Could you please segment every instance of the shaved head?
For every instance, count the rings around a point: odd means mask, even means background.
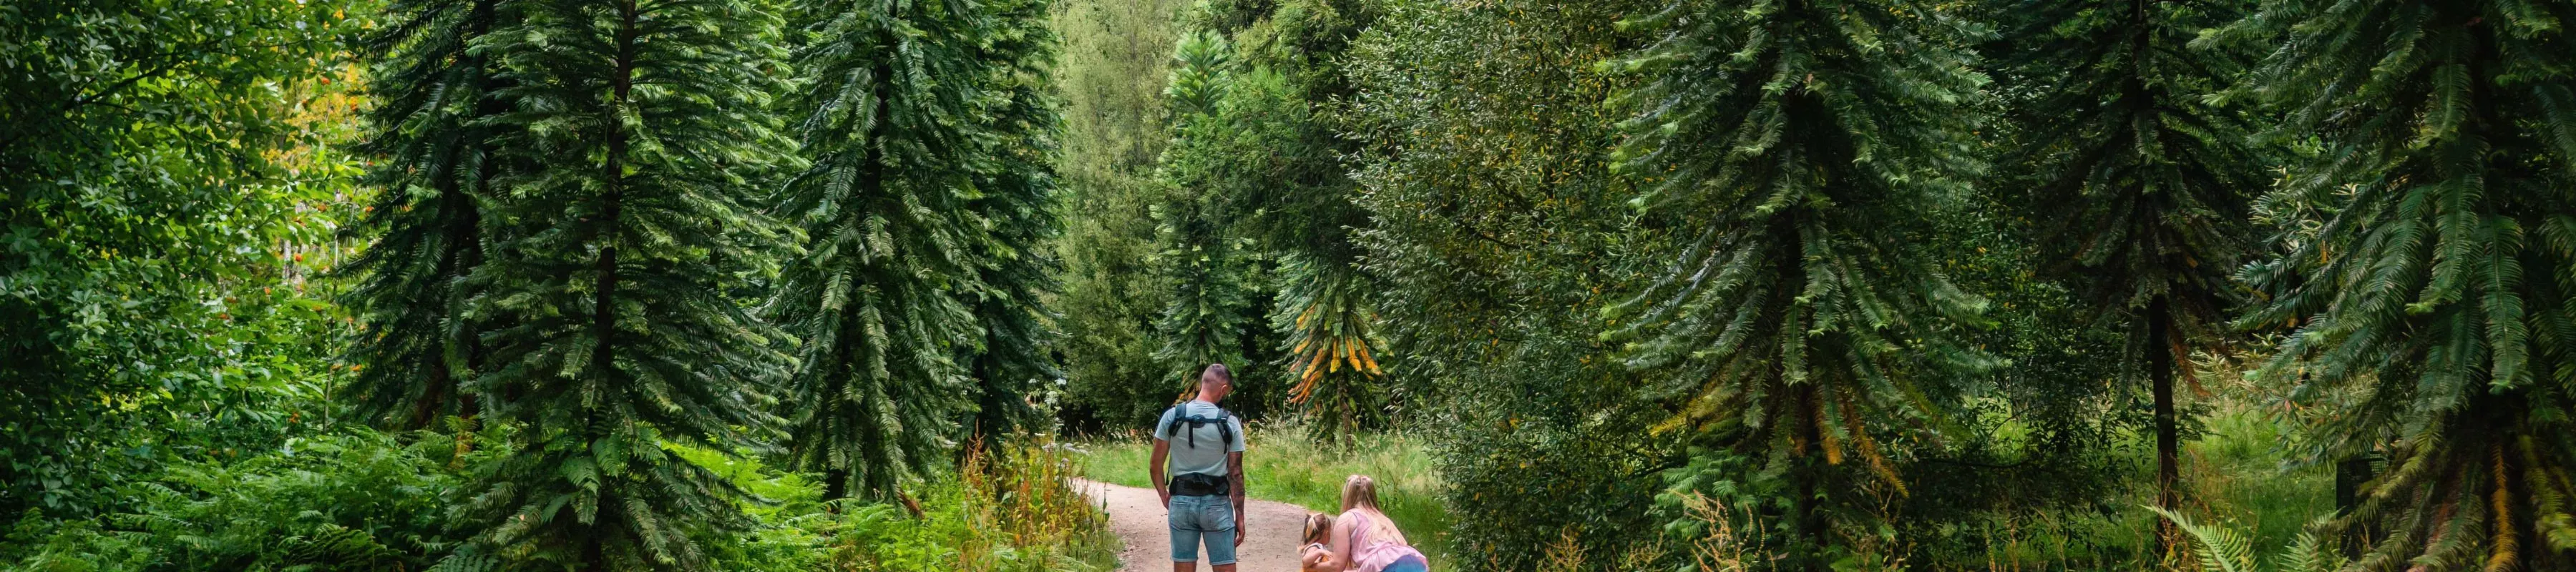
[[[1221,399],[1231,391],[1232,374],[1229,367],[1221,363],[1214,363],[1205,367],[1199,379],[1198,393],[1201,399],[1213,403]]]

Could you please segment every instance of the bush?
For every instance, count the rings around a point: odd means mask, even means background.
[[[1455,541],[1458,553],[1478,555],[1475,560],[1460,562],[1462,570],[1530,570],[1550,561],[1606,562],[1654,544],[1656,523],[1648,510],[1662,488],[1657,458],[1639,455],[1641,431],[1618,437],[1538,423],[1526,423],[1514,428],[1474,426],[1450,431],[1450,441],[1442,446],[1440,470],[1449,480],[1447,503],[1456,522]]]
[[[503,561],[466,543],[472,532],[449,518],[471,470],[505,450],[507,429],[456,436],[428,431],[396,435],[358,428],[287,440],[285,448],[231,462],[172,463],[156,477],[118,490],[133,509],[94,520],[49,520],[31,510],[12,527],[0,549],[0,568],[33,572],[137,571],[144,572],[487,570],[502,568]],[[761,524],[745,534],[711,535],[702,541],[720,570],[785,572],[820,570],[1090,572],[1114,568],[1117,545],[1100,514],[1063,483],[1077,471],[1077,458],[1041,437],[990,448],[970,447],[959,466],[918,485],[918,514],[900,504],[821,501],[821,486],[811,475],[779,471],[750,458],[675,445],[674,452],[735,482],[759,499],[743,507]]]
[[[917,502],[908,496],[902,504],[852,502],[845,505],[843,514],[826,529],[832,535],[829,559],[833,570],[1045,572],[1090,572],[1114,569],[1119,542],[1107,530],[1105,517],[1065,484],[1078,470],[1078,459],[1067,450],[1042,437],[1023,438],[989,448],[980,443],[969,445],[956,472],[922,486]]]
[[[45,521],[30,512],[9,536],[16,553],[0,554],[22,571],[137,570],[174,571],[423,569],[447,553],[464,537],[447,519],[445,510],[462,479],[451,467],[458,458],[456,440],[430,432],[399,437],[363,429],[288,440],[281,450],[226,463],[186,462],[171,464],[156,478],[121,488],[133,508],[98,520]]]

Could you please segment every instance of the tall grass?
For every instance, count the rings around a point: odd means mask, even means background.
[[[763,524],[756,531],[727,539],[718,549],[730,570],[859,572],[863,571],[944,572],[1103,572],[1116,569],[1117,538],[1107,529],[1105,516],[1065,484],[1081,471],[1079,455],[1040,435],[1000,444],[969,443],[956,467],[907,486],[906,494],[892,502],[853,500],[822,502],[820,485],[808,475],[776,471],[747,458],[733,458],[685,448],[678,451],[768,501],[745,507]]]
[[[1114,569],[1119,542],[1107,528],[1105,517],[1067,486],[1067,479],[1079,473],[1079,458],[1046,438],[1036,437],[989,448],[980,442],[969,444],[954,477],[927,488],[916,503],[854,505],[847,511],[832,554],[833,570],[965,571],[970,572],[1096,572]]]
[[[2183,447],[2183,480],[2186,502],[2182,512],[2206,521],[2230,523],[2249,533],[2254,546],[2267,550],[2293,543],[2308,521],[2333,510],[2331,467],[2288,466],[2284,444],[2289,434],[2283,423],[2248,403],[2222,403],[2200,418],[2202,433]],[[2114,448],[2132,460],[2128,495],[2108,513],[2076,510],[1992,515],[1959,524],[1974,529],[1970,535],[1990,539],[1979,562],[1960,562],[1951,554],[1947,565],[2008,571],[2045,570],[2149,569],[2171,555],[2162,554],[2154,533],[2159,517],[2144,507],[2154,503],[2154,458],[2151,437],[2132,434]]]
[[[1281,423],[1257,423],[1247,426],[1246,472],[1248,493],[1254,498],[1295,504],[1316,512],[1340,513],[1340,488],[1350,474],[1366,474],[1378,482],[1381,508],[1435,564],[1450,561],[1450,517],[1440,498],[1447,485],[1437,473],[1431,452],[1419,439],[1399,433],[1363,435],[1342,446],[1314,441],[1300,425]],[[1126,486],[1150,487],[1149,472],[1150,438],[1139,432],[1084,444],[1088,457],[1083,466],[1083,477]]]
[[[2330,467],[2285,466],[2288,427],[2253,404],[2225,401],[2199,418],[2202,432],[2184,448],[2185,513],[2245,530],[2256,549],[2268,552],[2292,544],[2308,521],[2333,510]],[[1344,448],[1309,440],[1299,426],[1284,424],[1252,425],[1247,460],[1252,497],[1300,505],[1315,511],[1338,511],[1340,486],[1347,474],[1367,474],[1379,479],[1383,507],[1437,564],[1452,562],[1449,516],[1439,500],[1447,484],[1436,471],[1429,448],[1417,438],[1401,434],[1369,435]],[[1969,553],[1925,553],[1933,570],[2153,570],[2161,557],[2154,533],[2158,516],[2142,507],[2153,502],[2153,443],[2146,435],[2131,435],[2111,449],[2132,462],[2129,492],[2108,511],[2059,510],[1995,514],[1956,523],[1958,535],[1988,539]],[[1641,569],[1648,562],[1695,564],[1716,569],[1768,556],[1740,533],[1757,524],[1738,522],[1734,528],[1716,527],[1710,537],[1644,543],[1613,554],[1582,554],[1569,539],[1548,552],[1551,562],[1575,569]],[[1146,487],[1150,439],[1140,434],[1083,443],[1082,477],[1123,485]],[[1689,516],[1717,523],[1751,517],[1712,504],[1693,508]]]

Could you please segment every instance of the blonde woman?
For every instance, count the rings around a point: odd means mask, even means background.
[[[1411,545],[1394,523],[1379,510],[1374,480],[1364,475],[1351,475],[1344,484],[1342,499],[1343,514],[1330,520],[1310,519],[1310,524],[1329,524],[1329,532],[1322,545],[1309,545],[1301,562],[1306,570],[1328,572],[1428,572],[1427,559]]]

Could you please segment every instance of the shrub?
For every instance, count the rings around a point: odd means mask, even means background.
[[[897,504],[846,501],[841,516],[824,529],[831,534],[829,560],[833,570],[876,571],[1059,572],[1097,572],[1114,568],[1118,541],[1109,534],[1104,517],[1064,483],[1079,470],[1073,453],[1043,437],[1030,437],[988,447],[980,442],[968,445],[956,470],[918,488],[919,496]]]
[[[133,508],[95,521],[46,521],[30,513],[11,533],[10,544],[22,547],[17,554],[1,554],[18,569],[36,571],[137,570],[170,571],[304,570],[308,571],[422,569],[450,551],[464,536],[447,520],[445,508],[462,477],[449,467],[458,459],[456,440],[432,433],[397,436],[360,429],[287,440],[280,450],[231,462],[183,462],[170,465],[157,478],[131,484],[121,489]]]

